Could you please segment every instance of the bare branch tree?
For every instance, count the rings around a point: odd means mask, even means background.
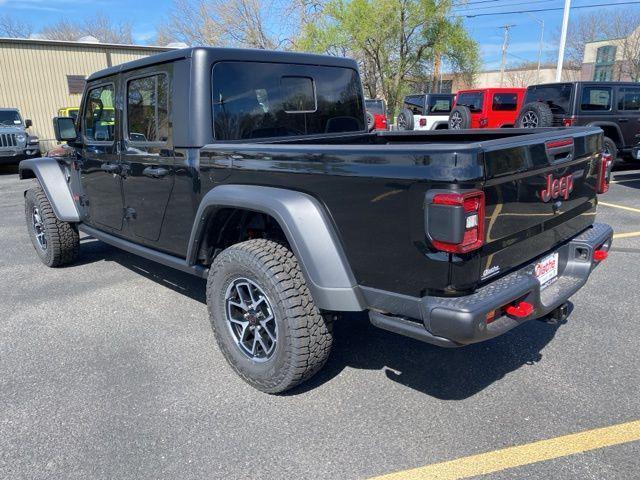
[[[132,44],[133,40],[131,25],[127,23],[120,23],[114,22],[106,16],[98,13],[95,17],[84,20],[82,23],[69,20],[63,19],[52,25],[44,28],[39,32],[42,37],[47,39],[56,40],[76,41],[83,36],[93,36],[103,43]]]
[[[508,85],[515,87],[527,87],[532,84],[536,83],[537,77],[537,62],[523,62],[513,68],[506,71],[505,75]]]
[[[0,15],[0,37],[17,38],[28,38],[33,31],[32,26],[25,22],[16,19],[8,14]]]
[[[291,2],[283,0],[175,0],[168,22],[159,26],[156,43],[161,44],[173,41],[180,41],[190,45],[234,46],[267,49],[290,49],[294,45],[302,24],[311,20],[321,4],[314,0],[298,0]]]

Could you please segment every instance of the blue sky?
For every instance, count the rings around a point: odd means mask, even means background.
[[[31,21],[36,29],[63,18],[75,19],[92,16],[99,12],[105,13],[114,19],[131,23],[136,43],[146,44],[153,40],[156,26],[163,22],[171,8],[172,0],[0,0],[0,14],[11,13],[17,17]],[[517,64],[523,61],[533,61],[537,59],[540,31],[540,23],[527,14],[512,14],[510,15],[491,15],[464,19],[465,26],[480,45],[484,69],[498,69],[500,64],[503,30],[498,27],[505,24],[512,24],[508,57],[508,63]],[[469,0],[469,5],[455,8],[454,12],[459,15],[472,14],[489,14],[501,12],[563,7],[564,0]],[[554,60],[557,50],[556,38],[562,15],[561,10],[551,12],[537,12],[529,14],[545,22],[545,41],[543,45],[543,60]],[[572,6],[578,6],[608,3],[607,10],[620,9],[639,9],[640,5],[615,5],[626,0],[572,0]],[[572,10],[571,16],[576,16],[583,12],[595,11],[595,9]]]

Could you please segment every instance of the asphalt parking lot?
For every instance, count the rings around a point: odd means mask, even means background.
[[[618,235],[609,258],[573,300],[574,309],[566,323],[558,326],[532,321],[492,341],[456,350],[441,349],[373,328],[364,316],[349,316],[336,324],[334,351],[326,368],[311,381],[283,396],[269,396],[253,390],[232,372],[215,345],[206,314],[203,281],[133,256],[91,239],[84,239],[79,264],[62,269],[46,269],[33,251],[24,226],[22,193],[25,186],[9,168],[0,175],[0,479],[123,479],[366,478],[399,471],[398,478],[462,478],[454,476],[427,477],[429,470],[407,470],[558,437],[554,450],[577,440],[563,436],[614,425],[618,436],[631,429],[623,424],[640,420],[640,328],[637,285],[640,274],[640,171],[625,167],[614,172],[615,183],[601,201],[597,220],[611,224]],[[640,473],[640,441],[613,442],[589,450],[544,461],[534,445],[530,465],[508,464],[483,479],[631,479]],[[593,436],[596,443],[607,435],[598,430]],[[471,462],[476,466],[487,460],[483,456]]]

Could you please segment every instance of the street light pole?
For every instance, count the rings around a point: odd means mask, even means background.
[[[504,28],[504,37],[502,49],[501,69],[500,80],[500,86],[503,86],[505,68],[506,66],[506,57],[509,39],[509,31],[511,27],[516,25],[505,25],[498,28]]]
[[[565,0],[561,33],[558,58],[556,73],[556,81],[560,82],[562,78],[562,72],[566,40],[568,25],[569,15],[571,0]]]

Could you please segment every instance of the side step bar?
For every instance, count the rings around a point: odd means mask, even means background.
[[[184,258],[177,257],[148,248],[82,224],[78,224],[78,230],[88,235],[118,248],[175,269],[198,276],[202,278],[207,278],[208,273],[208,269],[199,265],[189,265]]]
[[[447,348],[454,348],[463,346],[448,339],[431,334],[422,324],[401,318],[387,315],[374,311],[369,311],[369,318],[371,323],[375,326],[382,329],[428,343]]]

